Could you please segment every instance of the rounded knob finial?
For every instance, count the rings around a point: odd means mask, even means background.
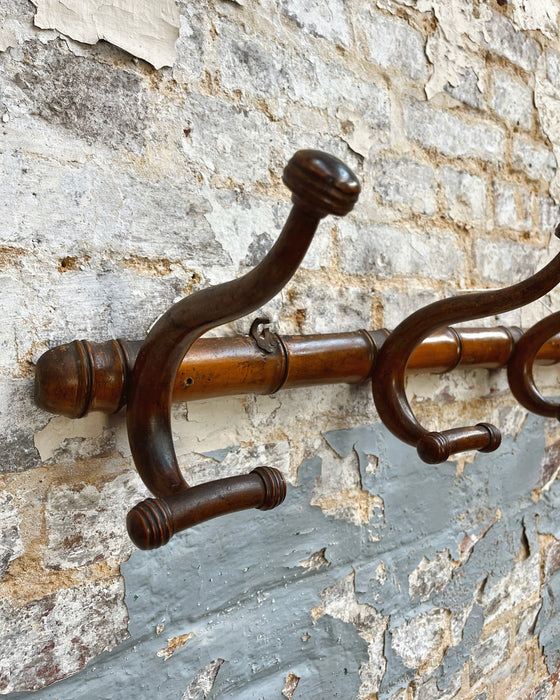
[[[361,188],[358,178],[342,161],[332,155],[316,150],[300,150],[294,154],[284,169],[283,182],[292,191],[294,203],[312,212],[320,217],[329,215],[344,216],[352,210],[360,194]]]
[[[87,341],[76,340],[71,343],[56,347],[43,353],[36,363],[34,391],[36,404],[41,408],[50,412],[73,418],[80,418],[88,412],[91,397],[92,385],[92,370],[91,357]]]

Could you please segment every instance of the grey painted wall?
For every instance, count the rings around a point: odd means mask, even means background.
[[[208,522],[172,540],[168,546],[154,552],[135,552],[123,567],[131,638],[109,653],[100,655],[82,672],[47,689],[30,694],[15,693],[9,697],[59,700],[148,698],[281,698],[286,677],[291,673],[300,678],[294,698],[354,698],[360,689],[360,670],[368,661],[368,641],[382,681],[379,696],[383,700],[409,684],[418,670],[395,653],[404,629],[409,649],[406,659],[420,659],[443,631],[445,615],[452,620],[456,642],[448,648],[436,670],[423,679],[427,688],[443,690],[456,689],[462,667],[471,658],[471,674],[482,673],[485,666],[494,666],[506,652],[500,631],[481,643],[483,621],[497,616],[534,593],[533,568],[539,565],[537,532],[559,535],[555,511],[560,494],[557,481],[537,505],[530,496],[539,481],[544,448],[543,420],[530,418],[517,439],[506,439],[497,455],[481,455],[458,476],[454,461],[435,467],[421,464],[412,449],[396,440],[380,424],[324,434],[327,444],[341,460],[353,454],[360,467],[363,488],[383,499],[385,513],[373,525],[359,526],[329,517],[310,504],[315,483],[321,476],[321,458],[308,458],[300,467],[297,487],[290,488],[284,506],[270,513],[249,511]],[[557,591],[559,574],[551,571],[545,590],[543,607],[533,606],[518,616],[515,644],[521,645],[536,621],[547,658],[553,666],[560,658]],[[444,551],[460,563],[452,571],[443,566],[411,578],[423,558],[433,561]],[[166,660],[159,653],[169,639],[194,634]],[[466,555],[462,545],[474,533],[478,538]],[[378,458],[375,472],[367,469],[373,455]],[[416,631],[410,622],[420,618],[426,622]],[[345,613],[354,599],[355,616]]]

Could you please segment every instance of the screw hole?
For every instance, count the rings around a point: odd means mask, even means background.
[[[188,386],[192,385],[194,383],[194,379],[191,377],[187,377],[185,381],[185,385]]]

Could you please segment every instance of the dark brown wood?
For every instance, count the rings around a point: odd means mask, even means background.
[[[181,402],[240,394],[269,394],[278,390],[338,383],[359,384],[372,377],[378,352],[388,333],[379,331],[357,331],[348,333],[280,336],[278,344],[268,353],[259,349],[250,337],[201,338],[194,342],[187,355],[182,361],[174,382],[172,402]],[[127,402],[127,388],[141,341],[110,341],[99,343],[82,340],[53,348],[42,355],[37,362],[35,378],[35,401],[40,407],[53,413],[75,418],[92,411],[111,413],[119,410]],[[519,328],[496,327],[492,328],[447,328],[433,334],[416,347],[407,366],[407,371],[441,373],[463,366],[496,369],[508,365],[514,344],[523,333]],[[537,353],[535,363],[545,365],[560,362],[560,335],[547,340]]]
[[[535,383],[533,373],[533,367],[541,349],[560,328],[560,311],[541,320],[528,330],[517,344],[508,367],[508,379],[511,391],[520,404],[529,410],[537,414],[549,417],[560,418],[560,404],[545,398],[539,391]]]
[[[418,454],[423,461],[430,464],[436,464],[446,461],[451,455],[470,450],[478,450],[484,452],[490,452],[498,448],[501,443],[501,434],[497,428],[491,424],[485,423],[480,423],[472,426],[451,429],[441,432],[427,432],[416,444]]]
[[[381,419],[391,432],[408,444],[416,445],[430,432],[417,421],[405,394],[405,374],[407,365],[414,350],[423,340],[438,329],[454,323],[460,323],[508,311],[532,302],[548,292],[560,281],[560,253],[547,266],[528,279],[504,289],[469,293],[435,302],[417,311],[404,320],[391,334],[380,350],[372,385],[375,404]],[[499,446],[495,428],[490,429],[485,424],[480,426],[460,428],[432,433],[432,443],[445,445],[439,450],[434,448],[429,457],[437,462],[444,461],[452,454],[469,449],[493,450]],[[420,453],[421,458],[425,451],[422,447]]]
[[[127,517],[127,529],[134,544],[141,549],[152,549],[165,545],[174,534],[212,518],[250,508],[265,510],[271,509],[283,502],[286,494],[286,482],[281,472],[271,467],[259,467],[248,474],[220,479],[194,486],[163,499],[146,499],[132,508]]]
[[[130,447],[137,470],[150,491],[163,503],[176,494],[179,502],[190,499],[189,486],[179,470],[172,438],[170,412],[174,382],[182,360],[196,339],[211,328],[243,316],[257,309],[278,293],[294,274],[303,258],[321,219],[328,214],[342,216],[351,211],[359,195],[360,186],[354,174],[338,159],[317,151],[298,151],[286,166],[283,178],[292,193],[293,208],[277,241],[259,265],[241,278],[199,291],[174,305],[155,323],[141,348],[135,362],[128,400],[127,423]],[[157,521],[162,532],[167,515],[164,508],[152,508],[150,512]],[[235,509],[234,503],[230,502],[231,509]]]

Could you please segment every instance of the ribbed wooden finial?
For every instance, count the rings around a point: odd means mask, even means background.
[[[362,189],[356,176],[342,161],[331,155],[315,150],[300,150],[294,154],[286,166],[283,175],[283,182],[293,193],[293,202],[321,217],[330,215],[343,216],[352,210]]]
[[[286,495],[286,484],[283,474],[275,468],[262,466],[247,474],[215,480],[181,490],[166,498],[149,498],[139,503],[131,509],[127,517],[127,526],[130,537],[137,547],[144,550],[157,548],[166,544],[174,534],[212,518],[248,508],[267,510],[274,508],[282,503]]]
[[[139,503],[130,510],[127,516],[127,529],[132,542],[139,548],[145,550],[157,548],[166,544],[174,533],[172,527],[172,515],[169,508],[163,499],[154,499],[150,498]]]

